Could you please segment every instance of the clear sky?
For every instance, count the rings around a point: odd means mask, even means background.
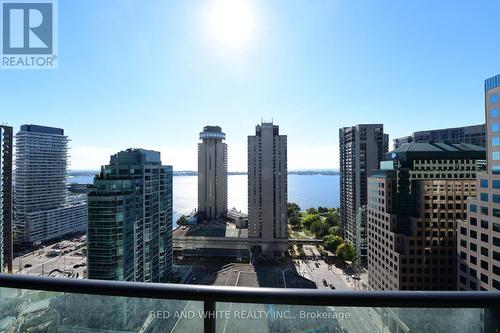
[[[131,146],[160,150],[164,164],[172,164],[176,170],[196,170],[196,145],[203,125],[220,125],[226,133],[229,147],[229,167],[231,171],[246,170],[246,139],[262,119],[272,119],[288,137],[289,169],[338,168],[338,128],[359,123],[382,122],[391,139],[419,130],[484,123],[483,80],[500,72],[500,2],[496,0],[459,1],[455,0],[364,0],[254,0],[184,0],[180,1],[100,0],[59,0],[59,68],[55,70],[25,71],[0,71],[0,120],[18,128],[23,122],[64,128],[71,139],[72,169],[96,169],[109,161],[109,155]]]

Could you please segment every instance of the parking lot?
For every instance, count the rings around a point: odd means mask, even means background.
[[[64,240],[51,245],[45,246],[16,258],[13,261],[13,267],[14,273],[42,276],[62,276],[82,278],[86,275],[85,236],[81,236],[70,240]]]

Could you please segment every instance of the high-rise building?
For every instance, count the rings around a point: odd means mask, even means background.
[[[468,199],[468,219],[459,225],[458,244],[458,290],[500,290],[500,75],[485,80],[485,100],[487,151],[487,172],[477,173],[477,196]]]
[[[363,124],[354,126],[341,128],[339,131],[340,173],[340,211],[342,232],[346,241],[355,246],[357,256],[364,261],[366,257],[367,250],[366,239],[366,214],[367,192],[367,178],[371,170],[379,168],[379,163],[383,158],[388,149],[388,135],[384,133],[383,124]]]
[[[368,270],[370,286],[377,290],[456,290],[456,257],[457,223],[467,217],[466,199],[476,193],[476,173],[479,166],[478,160],[485,159],[485,147],[467,144],[425,143],[411,143],[387,154],[386,161],[381,162],[380,170],[373,171],[368,180],[368,203],[367,207],[368,243]]]
[[[200,134],[200,139],[203,142],[198,144],[198,213],[200,218],[211,219],[219,218],[226,214],[227,210],[227,144],[223,142],[225,135],[219,126],[206,126]]]
[[[13,180],[12,176],[13,166],[13,128],[9,126],[0,125],[0,209],[0,232],[2,232],[1,240],[3,245],[0,245],[1,250],[3,246],[3,253],[0,254],[2,257],[0,265],[0,271],[3,271],[4,266],[6,266],[8,272],[12,272],[13,248],[13,237],[12,233],[13,213]]]
[[[63,129],[34,125],[22,125],[20,130],[16,135],[16,161],[14,195],[14,235],[16,241],[26,243],[36,243],[58,238],[66,234],[85,231],[86,226],[86,213],[87,209],[85,199],[75,202],[69,202],[66,182],[67,170],[68,137],[64,135]]]
[[[393,142],[394,150],[405,144],[413,142],[437,142],[456,143],[454,144],[463,143],[472,144],[485,147],[486,145],[486,127],[483,123],[482,125],[477,125],[461,127],[430,130],[418,131],[413,133],[412,135],[394,139]]]
[[[172,270],[172,166],[162,166],[159,152],[140,149],[128,149],[111,156],[109,165],[103,166],[99,175],[95,175],[94,182],[88,192],[88,225],[87,238],[88,278],[92,279],[136,281],[141,282],[167,282]]]
[[[260,245],[253,249],[254,254],[275,257],[279,257],[284,255],[288,249],[287,210],[287,135],[279,135],[279,127],[271,122],[264,122],[256,127],[256,134],[248,137],[248,215],[249,220],[248,231],[248,237],[261,240]]]

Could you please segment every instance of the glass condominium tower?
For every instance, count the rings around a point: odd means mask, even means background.
[[[3,248],[0,244],[0,248],[4,250],[0,252],[1,260],[0,271],[3,271],[4,264],[6,267],[8,272],[12,272],[13,248],[12,228],[13,214],[13,183],[12,179],[13,163],[13,128],[9,126],[0,125],[0,233],[2,233],[0,240],[3,244]]]
[[[109,165],[103,166],[99,175],[95,175],[94,182],[88,193],[88,278],[92,279],[133,281],[142,282],[167,282],[172,271],[172,166],[162,166],[159,152],[140,149],[128,149],[111,156]]]
[[[223,142],[225,135],[219,126],[206,126],[200,134],[200,138],[202,142],[198,144],[198,212],[200,218],[213,219],[219,218],[226,214],[227,210],[227,144]]]
[[[68,137],[64,133],[64,129],[34,125],[22,125],[20,130],[16,135],[16,161],[14,195],[14,231],[16,242],[31,243],[41,242],[60,237],[66,234],[84,231],[86,224],[86,205],[85,201],[77,202],[68,201],[67,180]]]

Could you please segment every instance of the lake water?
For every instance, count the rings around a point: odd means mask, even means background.
[[[297,203],[303,209],[320,206],[327,207],[338,207],[340,199],[339,186],[339,175],[289,175],[288,180],[288,201]],[[174,222],[183,214],[187,214],[197,207],[197,176],[173,176],[173,198]],[[247,212],[247,175],[228,175],[228,208],[230,209],[234,207],[244,212]],[[68,179],[70,182],[81,183],[92,183],[92,176],[81,176]]]

